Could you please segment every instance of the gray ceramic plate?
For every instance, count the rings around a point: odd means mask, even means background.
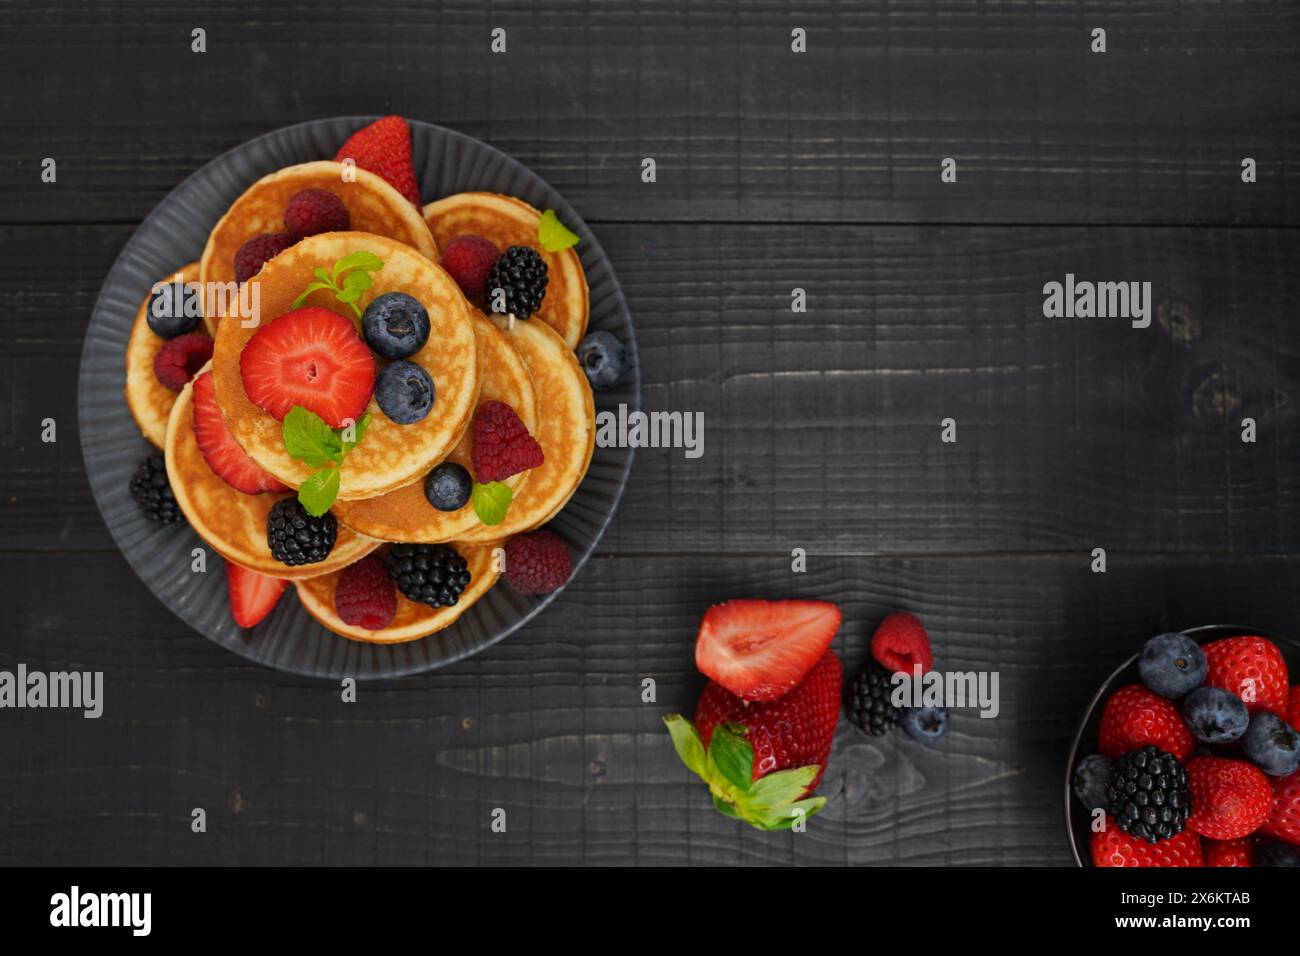
[[[213,160],[177,187],[143,222],[118,257],[97,300],[84,343],[79,378],[80,437],[91,487],[109,530],[132,567],[163,603],[194,629],[231,651],[269,667],[309,676],[379,678],[417,673],[452,663],[495,643],[526,623],[555,597],[524,598],[502,581],[449,628],[424,640],[386,647],[353,642],[326,631],[300,608],[291,586],[275,610],[251,632],[236,627],[229,615],[223,566],[214,555],[205,574],[191,572],[191,550],[202,542],[186,526],[163,528],[142,518],[127,490],[131,473],[150,448],[136,428],[123,399],[125,346],[138,305],[156,281],[198,257],[213,225],[251,182],[284,166],[333,156],[349,134],[374,117],[338,117],[283,128],[250,141]],[[541,209],[551,208],[582,238],[578,248],[590,287],[591,329],[607,329],[630,347],[636,369],[635,335],[618,282],[598,241],[562,196],[531,171],[493,147],[437,125],[411,121],[414,163],[425,202],[460,191],[489,190],[518,197]],[[631,450],[597,447],[587,478],[552,526],[571,542],[578,570],[593,552],[619,501],[631,466]],[[597,410],[625,405],[640,408],[640,371],[634,371],[618,389],[596,393]]]

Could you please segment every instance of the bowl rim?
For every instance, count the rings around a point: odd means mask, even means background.
[[[1087,848],[1081,848],[1075,832],[1074,819],[1077,803],[1072,792],[1072,777],[1084,734],[1103,698],[1125,671],[1137,664],[1140,650],[1127,658],[1105,678],[1089,702],[1073,736],[1065,765],[1064,784],[1064,822],[1068,841],[1076,866],[1088,868],[1093,867]],[[1205,624],[1166,633],[1182,633],[1192,637],[1200,644],[1223,638],[1239,636],[1260,636],[1300,652],[1300,641],[1269,629],[1231,624]]]

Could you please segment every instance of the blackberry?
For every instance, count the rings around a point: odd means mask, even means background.
[[[900,719],[901,710],[893,705],[890,698],[892,692],[891,673],[873,661],[869,661],[852,684],[846,714],[850,722],[869,735],[876,736],[884,735]]]
[[[1172,754],[1149,744],[1139,749],[1129,752],[1114,761],[1107,784],[1108,812],[1122,831],[1153,844],[1172,837],[1183,831],[1191,811],[1191,798],[1186,770]]]
[[[337,521],[330,511],[319,517],[312,517],[297,499],[290,497],[277,502],[270,511],[267,522],[267,537],[268,545],[274,558],[290,567],[320,562],[329,556],[337,538]]]
[[[385,561],[387,571],[403,595],[412,601],[435,607],[454,606],[471,579],[466,560],[451,546],[439,544],[396,544],[389,551]]]
[[[540,308],[548,284],[548,268],[536,250],[527,246],[510,246],[499,258],[490,272],[486,285],[487,294],[490,302],[496,288],[504,291],[506,311],[520,319],[527,319]]]
[[[140,462],[129,484],[130,494],[147,519],[163,524],[170,524],[182,521],[183,517],[169,483],[165,468],[164,456],[160,453],[153,453]]]

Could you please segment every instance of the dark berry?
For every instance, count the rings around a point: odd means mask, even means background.
[[[1205,743],[1220,744],[1239,739],[1246,733],[1249,723],[1249,715],[1247,707],[1237,695],[1216,687],[1200,687],[1190,693],[1183,701],[1182,712],[1184,720],[1195,737]]]
[[[326,559],[333,549],[337,536],[337,521],[330,511],[319,517],[311,516],[296,498],[290,497],[277,502],[268,514],[267,531],[268,545],[275,559],[291,567],[319,562]]]
[[[598,330],[587,335],[578,346],[577,357],[593,389],[607,388],[616,384],[628,370],[629,366],[628,350],[615,336],[605,330]]]
[[[433,607],[454,606],[471,579],[466,560],[452,546],[439,544],[396,544],[390,550],[385,560],[386,570],[406,599]]]
[[[1072,776],[1072,792],[1088,811],[1108,806],[1109,801],[1107,791],[1112,764],[1110,759],[1100,754],[1090,754],[1078,762]]]
[[[1300,735],[1279,717],[1269,711],[1258,711],[1250,719],[1249,726],[1241,741],[1245,755],[1267,774],[1274,776],[1286,776],[1300,769]]]
[[[1173,699],[1180,698],[1202,684],[1206,678],[1208,667],[1204,652],[1194,640],[1185,634],[1174,632],[1157,635],[1146,642],[1139,656],[1138,665],[1141,678],[1148,688],[1162,696]]]
[[[201,310],[201,303],[197,283],[181,285],[171,280],[159,283],[152,289],[149,303],[146,309],[146,320],[149,327],[158,337],[171,339],[194,330],[198,326]]]
[[[375,397],[380,408],[389,419],[399,425],[412,424],[425,418],[433,406],[435,399],[435,388],[433,380],[421,366],[406,360],[395,360],[383,368],[376,378]]]
[[[900,720],[901,710],[892,703],[892,674],[874,661],[868,661],[851,686],[846,714],[849,721],[866,733],[875,736],[883,735]]]
[[[234,269],[236,281],[240,283],[244,282],[258,273],[266,262],[295,243],[295,238],[285,233],[261,233],[247,240],[237,251],[234,258]]]
[[[400,292],[390,292],[377,297],[366,308],[363,317],[364,338],[371,349],[381,356],[392,359],[405,358],[418,352],[427,342],[430,332],[430,322],[427,310],[420,302],[411,296]]]
[[[140,462],[129,484],[129,492],[147,519],[164,524],[180,523],[183,517],[168,481],[164,458],[161,453],[153,453]]]
[[[501,311],[497,306],[496,289],[504,291],[504,312],[525,320],[540,308],[548,282],[548,270],[546,264],[536,250],[527,246],[510,246],[497,260],[487,280],[486,291],[492,311]]]
[[[472,479],[467,469],[453,462],[444,462],[433,469],[426,478],[424,485],[424,491],[426,498],[435,509],[446,512],[456,511],[463,507],[470,499],[472,491]]]
[[[344,231],[350,229],[350,216],[347,209],[339,197],[325,189],[309,188],[296,193],[286,204],[284,223],[286,231],[290,236],[305,237],[327,232]]]
[[[932,706],[903,708],[899,723],[902,730],[910,737],[924,743],[932,743],[944,737],[948,732],[950,720],[947,708]]]
[[[1153,844],[1172,837],[1183,831],[1191,811],[1191,797],[1186,770],[1173,755],[1152,745],[1147,745],[1137,750],[1130,751],[1113,762],[1107,786],[1107,810],[1122,831]]]

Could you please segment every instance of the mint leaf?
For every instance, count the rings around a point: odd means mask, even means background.
[[[340,456],[339,460],[354,448],[363,439],[371,419],[371,414],[367,411],[353,426],[354,439],[348,440],[345,436],[347,429],[340,429],[333,431],[340,443]]]
[[[301,406],[294,405],[286,415],[282,423],[282,437],[286,451],[290,456],[316,468],[338,459],[343,451],[341,442],[335,433],[321,417]]]
[[[372,277],[367,273],[358,271],[349,273],[345,276],[343,284],[345,289],[350,289],[354,288],[364,290],[369,289],[372,283]]]
[[[502,482],[491,482],[483,485],[475,482],[472,489],[471,503],[475,513],[483,524],[490,526],[500,524],[504,519],[512,501],[512,493],[510,488]]]
[[[314,472],[299,488],[298,499],[308,513],[314,517],[319,517],[328,511],[336,499],[340,484],[339,467],[327,467]]]
[[[545,250],[551,252],[558,252],[576,245],[579,240],[579,236],[571,231],[560,222],[554,210],[548,208],[543,214],[539,223],[538,232],[538,240]]]
[[[743,792],[749,791],[752,781],[754,754],[752,746],[741,736],[732,729],[735,725],[720,725],[714,730],[707,753],[708,762],[715,766],[722,776]]]
[[[340,259],[334,264],[332,272],[334,282],[337,283],[340,275],[354,269],[361,269],[368,272],[382,269],[384,264],[382,260],[373,253],[365,250],[359,250]]]
[[[292,303],[294,308],[300,308],[311,293],[323,288],[334,289],[333,283],[323,282],[314,282],[307,287]]]
[[[314,274],[320,282],[324,284],[325,287],[333,287],[333,280],[329,271],[322,267],[318,267],[314,270]]]
[[[334,263],[331,271],[319,266],[312,271],[318,281],[311,283],[293,302],[294,309],[300,307],[311,293],[321,289],[333,290],[336,299],[349,305],[359,319],[362,313],[355,303],[372,284],[372,277],[367,273],[383,269],[383,261],[373,253],[366,250],[359,250],[341,258]],[[338,281],[346,274],[341,287]]]

